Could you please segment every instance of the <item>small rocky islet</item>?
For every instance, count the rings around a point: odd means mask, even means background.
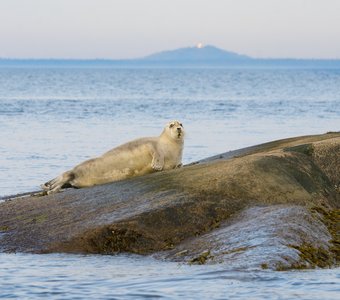
[[[194,264],[224,264],[226,268],[249,269],[255,268],[281,270],[308,268],[326,268],[339,266],[340,232],[340,133],[334,132],[321,135],[305,136],[281,140],[221,154],[171,171],[159,172],[118,182],[81,189],[67,189],[60,193],[42,196],[11,197],[0,203],[0,252],[50,253],[54,252],[104,254],[131,253],[152,256],[158,259]]]

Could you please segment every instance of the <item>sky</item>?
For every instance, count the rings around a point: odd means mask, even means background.
[[[102,58],[115,59],[138,58],[160,51],[192,46],[200,43],[259,58],[340,58],[340,0],[0,0],[0,58]]]

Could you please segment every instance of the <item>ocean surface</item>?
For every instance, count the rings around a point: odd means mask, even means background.
[[[35,67],[0,67],[0,197],[39,189],[39,185],[84,160],[101,154],[126,141],[143,136],[159,135],[167,122],[177,118],[182,122],[186,131],[186,138],[183,162],[188,163],[220,153],[277,139],[301,135],[320,134],[331,131],[340,131],[340,69],[272,69],[268,68],[216,69],[142,69],[129,69],[102,67],[46,67],[40,65]],[[0,299],[35,299],[39,298],[60,299],[129,299],[152,298],[179,299],[338,299],[340,295],[340,269],[285,272],[231,270],[224,266],[190,266],[158,261],[145,257],[121,255],[111,256],[0,254]]]

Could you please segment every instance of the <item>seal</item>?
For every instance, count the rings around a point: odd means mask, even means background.
[[[166,125],[160,136],[156,137],[147,137],[141,138],[131,141],[112,149],[99,157],[87,160],[76,166],[72,169],[63,173],[59,176],[41,185],[42,189],[48,193],[58,192],[61,188],[68,187],[82,188],[117,181],[158,171],[173,169],[181,166],[182,155],[184,143],[184,131],[182,123],[178,121],[172,121]]]

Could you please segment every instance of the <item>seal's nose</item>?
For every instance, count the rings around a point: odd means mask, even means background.
[[[181,132],[181,128],[179,126],[177,129],[178,132]]]

